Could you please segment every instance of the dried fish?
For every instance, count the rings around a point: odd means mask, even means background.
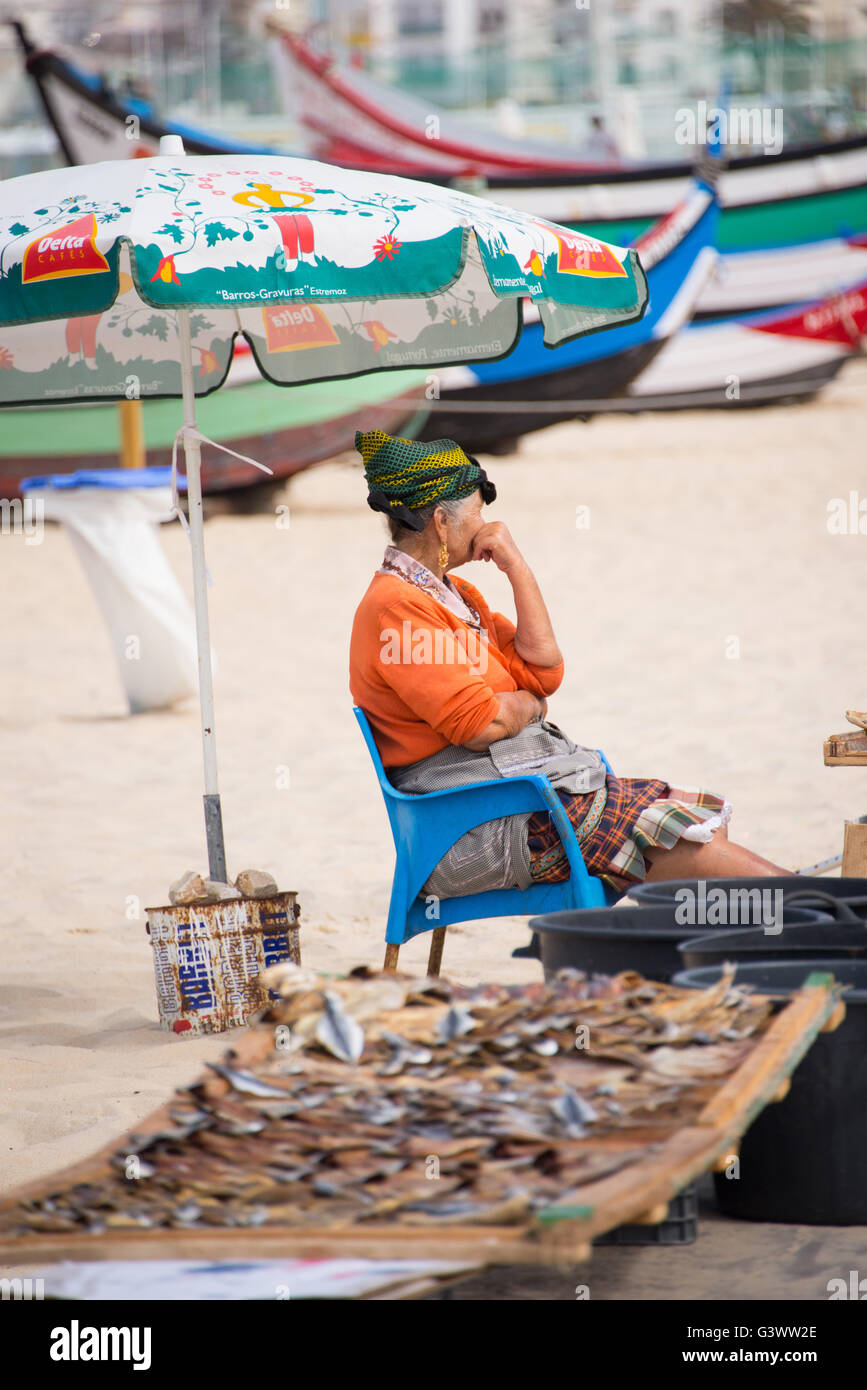
[[[432,1051],[386,1029],[381,1029],[379,1036],[390,1046],[391,1054],[389,1061],[379,1069],[379,1074],[383,1076],[397,1075],[408,1065],[428,1065],[433,1059]]]
[[[344,1061],[354,1063],[361,1057],[364,1047],[364,1032],[360,1025],[345,1012],[339,997],[333,990],[324,990],[324,1002],[325,1010],[316,1027],[315,1034],[317,1041],[337,1058]]]
[[[174,1224],[185,1226],[195,1224],[201,1215],[201,1208],[197,1202],[193,1201],[187,1201],[173,1211],[173,1220]]]
[[[565,1089],[562,1093],[552,1104],[552,1109],[570,1130],[577,1128],[582,1129],[586,1125],[594,1123],[599,1119],[598,1113],[593,1106],[579,1094],[570,1089]]]
[[[530,1019],[528,1020],[522,1020],[517,1026],[517,1030],[522,1037],[533,1038],[546,1031],[547,1031],[547,1020]]]
[[[544,1207],[570,1205],[570,1193],[658,1148],[678,1126],[694,1122],[715,1079],[729,1076],[750,1051],[752,1035],[763,1027],[772,1006],[728,986],[688,992],[626,972],[612,979],[574,972],[529,986],[453,986],[444,981],[416,983],[365,971],[343,980],[287,970],[280,976],[280,999],[205,1079],[178,1092],[148,1134],[131,1137],[93,1179],[24,1203],[0,1216],[0,1229],[24,1236],[166,1228],[239,1228],[401,1221],[415,1225],[524,1222]],[[296,1050],[290,1059],[273,1045],[275,1023],[288,1023]],[[575,1049],[575,1028],[588,1024],[591,1048]],[[622,1140],[631,1127],[641,1141],[632,1148]]]
[[[299,1097],[298,1109],[311,1110],[316,1108],[329,1098],[328,1092],[305,1093]]]
[[[368,1123],[376,1125],[385,1125],[393,1123],[403,1117],[406,1112],[404,1107],[393,1104],[384,1099],[376,1104],[365,1108],[361,1112],[363,1117]]]
[[[436,1036],[438,1042],[443,1043],[450,1042],[476,1028],[479,1025],[467,1008],[459,1006],[451,1006],[438,1025]]]
[[[270,1120],[279,1120],[295,1114],[302,1108],[302,1100],[297,1101],[264,1101],[256,1107],[259,1112],[266,1114]]]
[[[286,1184],[298,1181],[308,1176],[314,1169],[315,1165],[308,1164],[294,1167],[279,1165],[267,1165],[262,1169],[268,1177],[281,1184]]]
[[[176,1125],[185,1127],[187,1132],[200,1125],[207,1123],[209,1119],[209,1111],[200,1106],[169,1106],[169,1116]]]
[[[235,1091],[261,1098],[286,1098],[287,1093],[285,1089],[262,1080],[249,1072],[236,1070],[223,1064],[208,1062],[207,1066],[230,1084]]]
[[[258,1206],[250,1209],[240,1210],[235,1213],[235,1223],[240,1226],[257,1227],[265,1224],[268,1218],[268,1209],[262,1206]]]
[[[220,1120],[219,1132],[233,1136],[241,1136],[261,1133],[266,1128],[265,1121],[252,1119],[244,1122],[229,1118]]]

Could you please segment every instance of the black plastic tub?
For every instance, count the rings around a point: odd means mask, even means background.
[[[809,960],[738,963],[734,982],[784,1000],[799,989],[813,971],[827,972],[849,988],[845,991],[846,1017],[835,1031],[819,1035],[794,1072],[786,1099],[766,1107],[743,1137],[737,1176],[713,1175],[720,1209],[730,1216],[754,1220],[823,1225],[867,1225],[867,961],[821,958]],[[720,980],[720,966],[680,972],[673,982],[684,987],[706,988]]]
[[[547,981],[564,967],[574,967],[587,973],[616,974],[625,970],[635,970],[650,979],[665,981],[683,967],[677,945],[696,934],[696,927],[686,927],[677,920],[676,904],[671,903],[642,908],[619,907],[562,911],[531,918],[529,924],[534,936],[529,945],[514,951],[512,955],[540,959]],[[820,911],[793,907],[784,910],[783,924],[817,925],[828,920]],[[709,926],[709,933],[720,930]]]
[[[722,889],[725,894],[726,921],[718,920],[715,925],[735,928],[761,924],[751,915],[745,915],[751,904],[741,896],[744,892],[767,891],[781,891],[785,900],[796,897],[800,905],[818,907],[825,912],[834,900],[843,900],[850,904],[855,915],[867,919],[867,878],[825,878],[821,876],[792,875],[755,878],[723,878],[655,881],[638,884],[628,890],[628,896],[642,907],[685,901],[681,895],[685,889],[695,896],[696,917],[701,916],[703,899],[707,916],[709,907],[707,897],[713,891]]]
[[[706,933],[680,944],[678,949],[685,969],[692,969],[732,962],[751,962],[779,959],[800,961],[818,958],[867,959],[867,921],[850,924],[829,921],[816,925],[784,925],[782,931],[775,935],[756,928]]]

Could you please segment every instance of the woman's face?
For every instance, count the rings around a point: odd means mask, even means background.
[[[484,504],[482,499],[481,492],[478,490],[464,500],[456,516],[450,517],[445,514],[441,514],[445,522],[445,541],[449,554],[448,570],[461,566],[471,558],[473,538],[483,524],[482,509]]]

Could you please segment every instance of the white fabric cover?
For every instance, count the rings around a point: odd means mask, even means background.
[[[45,519],[62,523],[69,534],[104,617],[131,713],[163,708],[198,692],[198,664],[193,612],[167,560],[159,541],[158,524],[172,513],[172,497],[168,487],[117,490],[99,487],[56,489],[48,486],[27,491],[35,507],[42,502]]]

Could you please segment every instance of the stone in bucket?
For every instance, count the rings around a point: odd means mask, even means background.
[[[298,921],[300,916],[295,892],[279,892],[275,879],[261,870],[245,870],[236,877],[234,888],[189,872],[171,886],[169,906],[147,907],[147,929],[153,949],[157,998],[161,1028],[180,1034],[212,1033],[244,1025],[274,997],[261,980],[263,970],[285,961],[301,964]]]

